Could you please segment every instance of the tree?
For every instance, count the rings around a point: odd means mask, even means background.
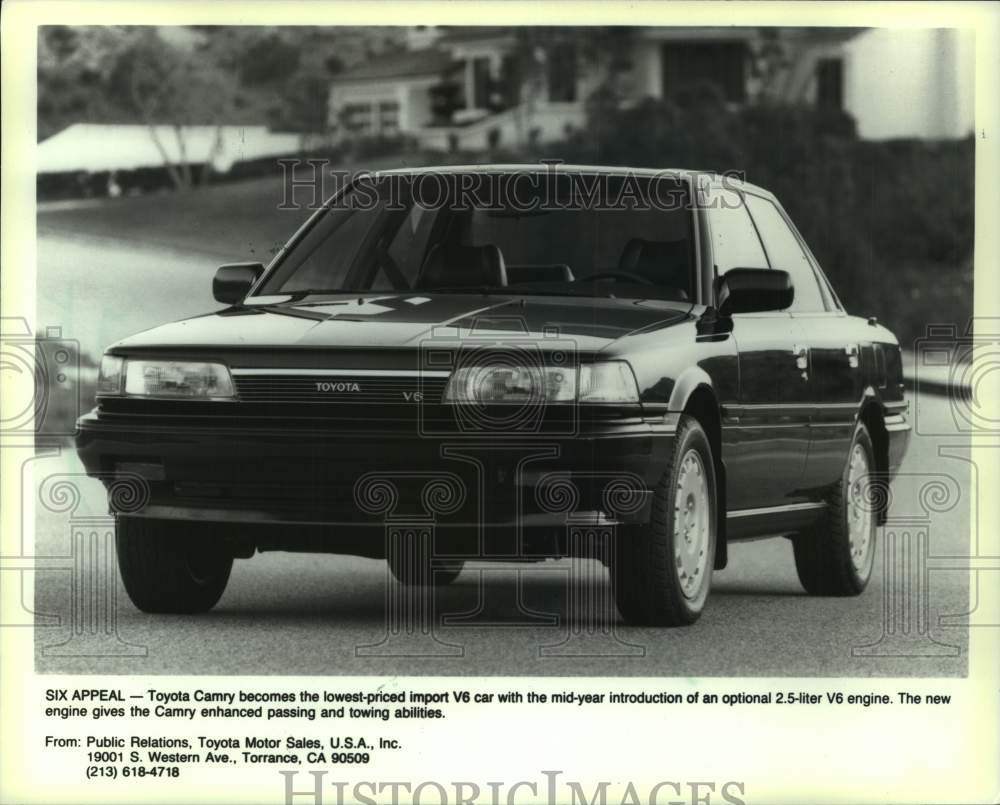
[[[759,28],[757,38],[751,43],[749,57],[749,93],[752,103],[759,105],[772,104],[780,101],[781,95],[781,82],[786,79],[790,63],[787,43],[778,28]]]
[[[119,26],[42,26],[39,30],[37,66],[38,90],[38,138],[44,139],[73,123],[92,120],[121,120],[122,114],[108,91],[108,78],[118,55],[127,45],[130,39],[129,29]]]
[[[196,179],[188,153],[187,126],[213,124],[221,135],[221,125],[231,121],[237,86],[233,71],[214,58],[209,39],[189,29],[171,29],[170,41],[164,38],[162,29],[146,26],[46,26],[40,29],[38,65],[39,105],[39,136],[48,136],[75,122],[140,123],[146,125],[172,183],[179,189],[191,187]],[[168,148],[161,135],[163,125],[171,129],[176,151]]]
[[[164,167],[177,189],[187,189],[194,185],[195,179],[188,153],[187,127],[195,125],[216,125],[216,147],[221,146],[221,125],[230,121],[236,90],[236,81],[231,72],[209,58],[204,44],[188,52],[163,40],[154,29],[144,29],[137,32],[131,42],[117,56],[110,78],[110,88],[120,104],[139,121],[145,124],[163,160]],[[178,158],[174,159],[161,137],[161,126],[170,126],[175,140]]]
[[[531,126],[538,103],[545,97],[552,78],[558,78],[552,71],[569,70],[571,79],[586,69],[591,75],[589,83],[604,101],[617,106],[628,93],[627,83],[631,65],[631,48],[633,28],[625,26],[563,27],[519,26],[512,31],[517,40],[511,59],[519,86],[519,100],[517,120],[522,145],[529,143]]]
[[[322,134],[327,128],[327,100],[331,75],[373,55],[400,47],[404,33],[398,28],[327,26],[174,26],[170,27],[88,26],[45,26],[39,29],[38,68],[38,132],[43,139],[76,122],[135,123],[146,125],[172,183],[179,188],[191,187],[200,175],[192,166],[186,127],[213,124],[221,135],[222,124],[253,123],[308,134]]]

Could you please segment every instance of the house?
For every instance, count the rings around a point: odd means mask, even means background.
[[[474,150],[556,141],[585,124],[585,99],[603,83],[611,79],[626,102],[665,97],[681,87],[701,80],[716,84],[730,104],[739,105],[769,99],[843,109],[855,117],[861,136],[876,139],[900,137],[943,138],[965,136],[972,128],[972,33],[948,29],[773,28],[655,27],[605,29],[604,40],[592,30],[482,27],[420,27],[409,30],[406,50],[378,57],[336,76],[331,85],[328,106],[330,128],[336,138],[411,136],[423,147],[438,150]]]
[[[844,66],[844,106],[856,119],[860,136],[877,140],[905,137],[933,139],[962,138],[974,131],[975,32],[967,29],[913,29],[870,29],[845,43],[839,56]]]

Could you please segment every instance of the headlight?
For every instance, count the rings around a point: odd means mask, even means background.
[[[222,364],[201,362],[129,359],[125,363],[125,374],[124,391],[126,395],[164,398],[207,399],[234,398],[234,389],[228,368]]]
[[[122,391],[123,369],[124,359],[111,355],[104,355],[101,361],[98,378],[96,394],[100,396],[111,395],[120,395]]]
[[[580,366],[579,401],[591,403],[637,403],[639,399],[637,384],[630,366],[625,361],[610,361]]]
[[[576,372],[574,368],[559,367],[492,365],[462,366],[453,373],[445,392],[444,401],[455,403],[502,404],[522,405],[536,403],[572,402],[576,396]]]
[[[453,373],[445,390],[444,399],[445,403],[474,404],[505,404],[528,405],[534,403],[607,402],[638,402],[638,393],[633,374],[625,361],[616,361],[582,366],[579,370],[570,367],[483,365],[461,367]]]

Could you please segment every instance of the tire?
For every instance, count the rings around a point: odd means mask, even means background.
[[[196,614],[208,611],[217,603],[226,588],[233,561],[222,540],[214,535],[205,524],[118,516],[116,526],[116,548],[120,574],[127,593],[137,608],[148,613]]]
[[[397,581],[408,586],[447,586],[456,580],[464,568],[464,560],[455,560],[433,559],[427,551],[419,548],[416,541],[405,543],[391,549],[387,561],[390,571]]]
[[[716,544],[718,510],[715,466],[709,441],[698,420],[685,415],[680,420],[667,470],[655,487],[649,525],[621,535],[616,543],[612,572],[612,583],[617,606],[626,622],[637,625],[682,626],[694,623],[702,613],[710,590]]]
[[[819,596],[855,596],[864,591],[871,577],[875,554],[875,513],[866,496],[862,478],[875,470],[874,454],[871,439],[865,426],[859,423],[855,431],[840,480],[827,496],[828,511],[817,525],[793,538],[794,554],[797,572],[802,585],[809,594]]]

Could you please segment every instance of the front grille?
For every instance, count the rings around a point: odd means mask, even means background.
[[[270,373],[257,370],[234,370],[233,374],[239,400],[252,403],[289,403],[381,405],[389,404],[410,405],[419,402],[436,404],[441,401],[447,382],[447,373],[409,373],[345,371],[340,372],[290,373]]]

